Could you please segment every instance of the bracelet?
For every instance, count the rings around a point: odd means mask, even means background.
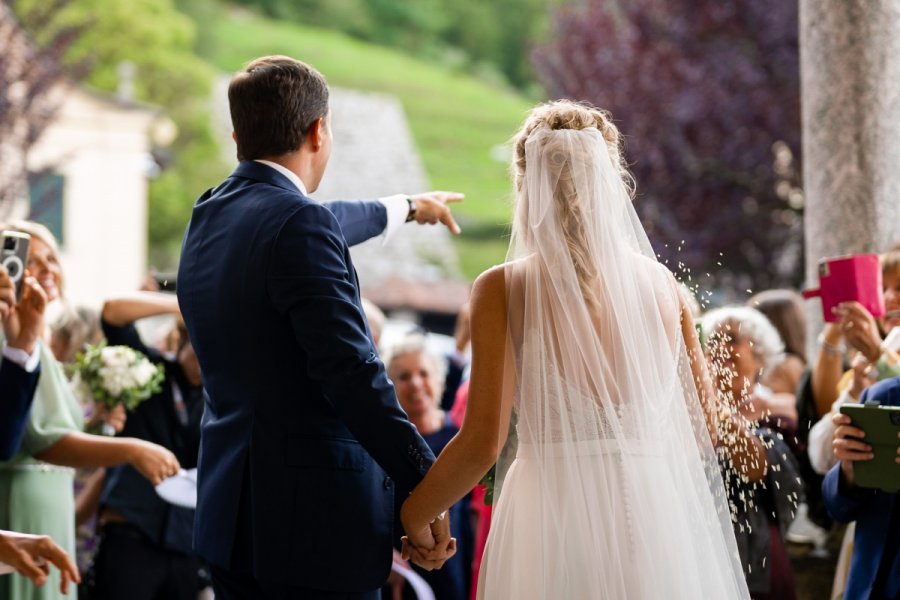
[[[839,345],[835,345],[831,344],[826,341],[824,335],[824,331],[817,336],[817,342],[820,346],[824,352],[836,355],[843,355],[845,351],[845,346],[843,342]]]
[[[416,213],[417,207],[416,203],[412,198],[407,196],[406,199],[408,203],[408,214],[405,222],[410,222],[414,220]]]

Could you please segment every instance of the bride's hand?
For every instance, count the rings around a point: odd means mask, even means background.
[[[455,538],[450,538],[445,551],[442,553],[438,553],[434,550],[423,550],[412,545],[407,536],[402,536],[401,558],[411,561],[420,567],[428,571],[442,568],[446,561],[457,553],[457,543]]]
[[[401,520],[407,535],[401,538],[403,546],[401,552],[404,559],[411,560],[425,570],[440,569],[446,561],[456,553],[456,540],[450,534],[450,518],[445,514],[429,523],[421,523],[421,519],[415,519],[412,515],[411,505],[407,502],[401,510]]]

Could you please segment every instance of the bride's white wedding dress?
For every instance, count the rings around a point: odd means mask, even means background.
[[[526,144],[527,171],[514,228],[512,251],[505,271],[511,349],[510,368],[515,370],[514,406],[518,446],[513,460],[498,462],[499,485],[478,588],[480,599],[725,599],[749,597],[740,564],[719,469],[695,386],[680,322],[680,293],[670,273],[656,261],[599,131],[548,130],[533,132]],[[566,216],[560,202],[560,188],[581,210],[577,223]]]

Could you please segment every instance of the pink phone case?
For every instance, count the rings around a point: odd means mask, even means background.
[[[885,313],[881,269],[878,254],[859,254],[855,255],[822,259],[819,263],[819,288],[803,290],[804,298],[821,297],[825,322],[838,322],[841,318],[833,312],[833,308],[845,301],[856,301],[863,305],[874,317],[880,317]]]

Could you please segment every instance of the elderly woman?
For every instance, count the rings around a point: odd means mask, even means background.
[[[735,533],[751,596],[755,599],[790,599],[795,597],[795,586],[784,539],[785,530],[793,518],[802,493],[802,487],[799,483],[797,461],[788,443],[793,437],[793,424],[787,417],[777,414],[781,408],[771,392],[759,384],[766,369],[777,363],[784,347],[773,325],[757,310],[747,307],[727,307],[711,311],[702,317],[703,330],[708,333],[707,350],[711,371],[720,392],[720,401],[751,422],[756,422],[754,433],[765,445],[769,467],[762,483],[753,482],[732,472],[725,473],[729,498],[736,512]]]
[[[784,343],[784,351],[773,367],[764,371],[762,383],[776,393],[796,394],[806,366],[805,348],[806,340],[806,319],[803,297],[796,291],[789,289],[771,289],[756,294],[749,299],[747,304],[761,312],[775,328]]]
[[[179,463],[171,452],[155,444],[136,439],[96,436],[83,433],[82,409],[74,397],[62,369],[50,351],[48,343],[41,342],[36,350],[40,357],[41,371],[23,440],[18,452],[11,460],[0,463],[0,529],[51,535],[70,555],[74,555],[75,529],[73,490],[73,467],[97,467],[129,463],[154,484],[178,472]],[[27,269],[46,294],[48,302],[58,301],[63,295],[63,278],[55,238],[44,226],[30,222],[20,222],[7,227],[31,235]],[[59,574],[53,570],[47,585],[37,588],[19,574],[0,579],[0,600],[58,598]]]
[[[388,375],[394,384],[399,403],[433,452],[438,455],[459,430],[440,407],[447,368],[446,363],[429,351],[426,346],[426,338],[420,334],[413,334],[406,337],[389,350],[385,361]],[[450,508],[452,534],[457,538],[458,552],[439,570],[429,572],[413,567],[431,586],[438,600],[462,600],[467,597],[468,581],[469,548],[467,543],[470,533],[467,498]]]

